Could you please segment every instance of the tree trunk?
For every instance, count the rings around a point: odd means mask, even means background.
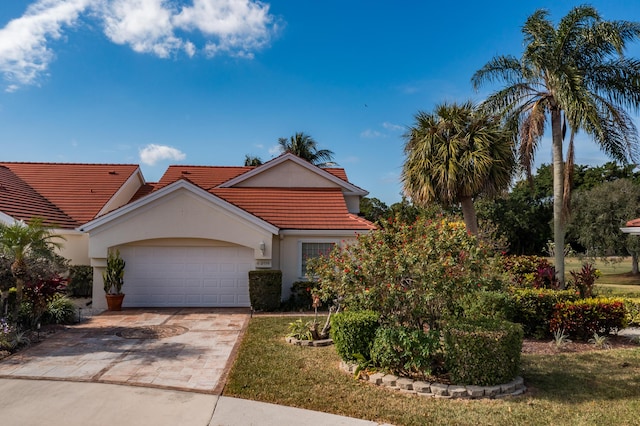
[[[632,255],[632,275],[638,275],[639,271],[638,262],[638,256],[637,252],[633,252]]]
[[[465,197],[460,199],[463,214],[463,218],[468,232],[475,236],[479,235],[478,234],[478,230],[477,219],[472,197]]]
[[[563,145],[561,123],[561,112],[558,107],[554,107],[551,111],[552,144],[553,184],[553,217],[554,239],[554,265],[556,269],[556,275],[561,289],[565,288],[564,248],[565,244],[565,231],[563,211],[564,179]]]

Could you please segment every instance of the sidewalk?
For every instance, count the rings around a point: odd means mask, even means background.
[[[98,383],[84,383],[63,381],[0,379],[0,416],[2,426],[48,425],[53,426],[102,426],[112,424],[120,426],[139,426],[143,425],[166,426],[293,426],[377,426],[379,423],[330,414],[247,400],[197,393]]]

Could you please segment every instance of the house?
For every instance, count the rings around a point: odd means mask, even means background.
[[[126,295],[123,307],[249,307],[248,271],[254,269],[280,269],[283,275],[283,298],[287,297],[294,282],[304,279],[307,260],[374,228],[373,224],[358,216],[360,198],[368,193],[349,182],[344,170],[339,168],[319,168],[291,154],[284,154],[262,165],[254,167],[170,166],[158,182],[146,182],[138,165],[34,163],[0,162],[0,220],[6,223],[40,217],[66,239],[60,254],[70,259],[73,264],[90,264],[94,269],[93,303],[95,308],[106,309],[102,278],[109,250],[118,249],[126,262],[124,290]]]

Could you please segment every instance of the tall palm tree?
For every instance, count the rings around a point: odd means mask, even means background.
[[[257,156],[252,156],[246,153],[245,157],[244,166],[259,166],[263,164],[262,160]]]
[[[281,152],[286,153],[291,153],[301,158],[306,160],[315,165],[321,167],[327,167],[335,165],[333,158],[334,153],[330,150],[324,149],[318,150],[316,141],[311,136],[306,134],[303,132],[297,132],[289,138],[279,138],[278,142],[279,142]]]
[[[419,112],[415,117],[415,123],[405,135],[406,142],[405,147],[406,160],[403,167],[402,178],[405,192],[417,204],[436,202],[447,204],[459,203],[462,208],[465,224],[469,232],[477,236],[477,222],[473,199],[481,194],[490,196],[506,189],[510,182],[514,168],[513,134],[504,129],[500,119],[486,114],[469,102],[461,104],[443,104],[436,106],[433,113]]]
[[[610,157],[622,162],[634,160],[638,141],[637,129],[625,108],[639,109],[640,103],[640,62],[624,56],[624,46],[640,37],[640,24],[626,21],[605,21],[591,6],[580,6],[573,9],[554,27],[545,10],[538,10],[528,18],[523,28],[525,47],[521,58],[510,56],[496,56],[473,75],[472,82],[476,89],[486,82],[503,82],[505,86],[487,98],[484,105],[492,111],[504,114],[508,123],[519,131],[520,146],[519,155],[521,164],[530,173],[536,149],[550,120],[552,140],[555,264],[558,278],[564,286],[564,242],[570,187],[570,175],[564,172],[573,170],[574,136],[580,129],[591,136]],[[563,156],[563,142],[567,127],[571,128],[566,160]]]
[[[15,313],[16,316],[22,301],[23,289],[25,281],[28,277],[29,273],[25,259],[29,254],[33,254],[41,256],[51,256],[53,248],[61,248],[61,243],[53,240],[57,238],[64,239],[62,236],[53,234],[48,228],[44,227],[42,219],[33,218],[28,225],[21,221],[16,221],[10,225],[0,223],[0,248],[12,256],[13,260],[10,269],[16,281],[16,300]]]

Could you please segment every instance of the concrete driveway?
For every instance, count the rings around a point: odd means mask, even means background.
[[[0,361],[0,378],[15,379],[47,379],[86,382],[120,384],[196,392],[219,395],[249,319],[249,309],[200,308],[128,309],[119,312],[107,312],[49,336],[40,343]]]

